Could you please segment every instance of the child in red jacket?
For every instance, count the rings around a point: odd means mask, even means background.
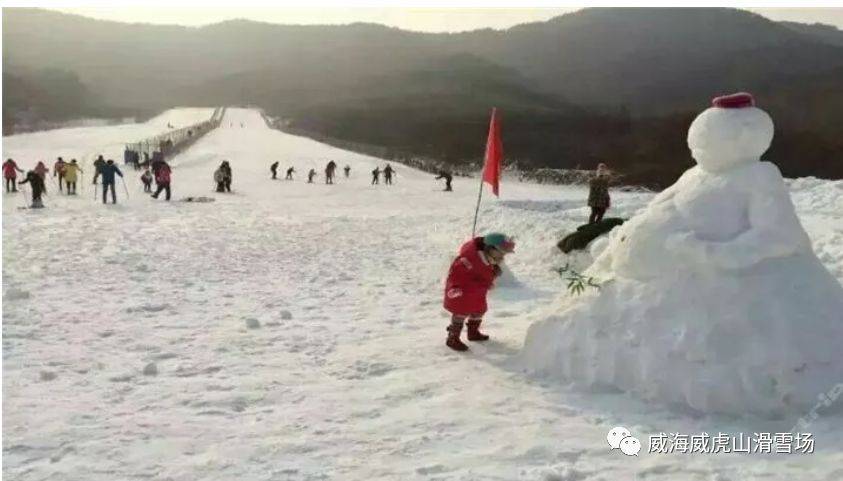
[[[446,282],[444,300],[444,308],[452,314],[451,323],[447,328],[448,334],[446,345],[455,351],[465,351],[469,347],[459,339],[464,324],[467,320],[467,340],[472,341],[486,341],[489,337],[479,331],[483,316],[487,310],[486,296],[495,279],[501,272],[500,266],[506,254],[513,252],[515,245],[512,239],[501,233],[490,233],[483,237],[474,238],[461,246],[459,254],[451,265]]]

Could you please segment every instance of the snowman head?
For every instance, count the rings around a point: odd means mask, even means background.
[[[749,163],[758,161],[760,157],[769,147],[773,137],[774,128],[772,120],[766,112],[755,107],[753,98],[748,92],[714,98],[711,107],[699,115],[692,123],[689,129],[687,141],[693,157],[702,169],[711,172],[722,172]]]

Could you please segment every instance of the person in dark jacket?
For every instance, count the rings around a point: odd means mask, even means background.
[[[286,172],[286,176],[285,179],[288,180],[293,180],[293,174],[295,171],[294,167],[289,167]]]
[[[444,191],[448,191],[448,192],[452,191],[452,185],[451,187],[452,178],[452,174],[449,172],[443,170],[439,172],[439,174],[435,179],[435,180],[444,179],[446,183],[446,185]]]
[[[351,169],[352,168],[348,165],[346,165],[343,170],[344,170],[344,172],[345,178],[349,178]]]
[[[31,208],[44,208],[41,197],[44,192],[46,192],[45,186],[43,178],[31,169],[27,174],[24,180],[18,184],[30,184],[32,191],[32,201]]]
[[[277,171],[279,164],[279,162],[275,161],[277,162],[272,163],[270,167],[270,170],[272,174],[272,178],[273,180],[277,179]]]
[[[608,189],[609,183],[609,170],[605,164],[600,163],[597,168],[596,175],[589,181],[589,188],[588,205],[591,209],[591,213],[589,217],[589,224],[596,223],[601,221],[605,213],[610,206],[610,198]]]
[[[337,166],[335,162],[331,159],[326,166],[325,171],[325,184],[333,184],[333,179],[335,171]]]
[[[147,167],[141,177],[141,180],[144,186],[144,192],[152,192],[152,186],[153,177],[149,169]]]
[[[100,169],[100,174],[102,177],[103,195],[102,193],[103,203],[107,204],[107,194],[110,188],[111,191],[112,203],[116,204],[116,198],[115,183],[116,179],[115,175],[119,175],[122,179],[123,175],[117,165],[115,165],[113,160],[109,159]]]
[[[224,173],[224,183],[225,191],[229,193],[231,192],[231,187],[233,176],[231,167],[228,161],[223,161],[220,167]]]
[[[379,181],[380,171],[379,167],[376,167],[372,172],[372,180],[371,185],[379,184]]]
[[[392,178],[394,174],[394,170],[391,166],[390,164],[387,164],[383,170],[385,184],[390,185],[392,184]]]
[[[102,169],[106,164],[106,162],[102,155],[99,155],[97,159],[93,163],[94,169],[95,167],[95,172],[93,180],[93,184],[97,184],[97,180],[101,173]]]
[[[317,174],[316,173],[315,169],[312,168],[308,173],[308,183],[313,183],[313,180]]]

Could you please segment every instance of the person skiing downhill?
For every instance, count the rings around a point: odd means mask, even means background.
[[[444,191],[448,192],[452,191],[452,187],[451,185],[452,179],[452,175],[451,173],[444,170],[442,170],[439,174],[435,179],[435,180],[444,179],[446,183],[446,185]]]
[[[390,164],[387,164],[383,170],[385,184],[387,185],[391,185],[392,183],[392,175],[393,177],[395,171],[394,170],[391,166]]]
[[[144,186],[144,192],[152,192],[151,186],[153,178],[149,168],[146,168],[144,172],[141,177],[141,180]]]
[[[294,167],[289,167],[286,172],[286,176],[285,179],[288,180],[293,180],[293,175],[292,175],[295,171]]]
[[[23,173],[24,171],[18,167],[16,163],[13,159],[9,158],[3,165],[3,175],[5,180],[6,192],[17,192],[17,172]]]
[[[171,180],[171,170],[169,166],[165,161],[161,160],[155,171],[155,179],[157,186],[156,192],[150,196],[155,199],[157,199],[161,192],[166,190],[166,195],[165,199],[169,201],[171,197],[171,190],[170,186]]]
[[[270,167],[271,175],[272,173],[272,178],[273,180],[277,179],[277,171],[279,164],[279,162],[275,161],[277,162],[272,163]]]
[[[610,206],[610,198],[608,190],[609,178],[609,172],[606,164],[600,163],[597,168],[596,174],[589,182],[589,192],[587,204],[591,209],[591,213],[589,217],[589,224],[597,223],[601,221],[605,213]]]
[[[78,166],[76,159],[72,159],[70,163],[66,163],[63,170],[64,174],[64,178],[66,186],[66,191],[67,195],[76,195],[76,190],[77,174],[84,171]]]
[[[371,184],[374,185],[379,184],[379,181],[380,171],[379,167],[376,167],[372,172],[372,180]]]
[[[116,205],[116,198],[115,183],[116,179],[115,175],[119,175],[122,179],[123,174],[111,158],[100,168],[100,174],[102,177],[102,183],[103,191],[102,196],[104,205],[107,203],[107,194],[110,188],[111,191],[112,203]]]
[[[53,172],[53,177],[58,177],[58,181],[59,191],[62,192],[62,184],[64,177],[64,173],[65,163],[62,158],[63,157],[58,157],[56,162],[54,163]]]
[[[27,174],[24,180],[22,180],[19,184],[29,183],[32,189],[32,201],[31,208],[44,208],[41,197],[46,190],[43,177],[31,169]]]
[[[482,237],[477,237],[468,241],[461,246],[458,255],[451,264],[446,280],[443,307],[452,314],[450,325],[446,329],[448,333],[446,345],[453,350],[464,351],[469,348],[459,339],[464,324],[468,324],[467,339],[471,341],[486,341],[489,337],[479,331],[483,316],[487,310],[487,293],[493,287],[494,281],[501,273],[500,266],[507,254],[514,252],[515,244],[511,238],[501,233],[492,232]]]
[[[350,174],[351,168],[349,165],[346,165],[343,170],[344,170],[344,174],[345,178],[349,178]]]
[[[316,173],[315,169],[310,169],[310,171],[308,173],[308,183],[313,183],[313,180],[316,175]]]
[[[326,175],[325,182],[327,184],[333,184],[333,179],[335,171],[337,166],[335,162],[331,159],[326,166],[325,171],[325,177]]]

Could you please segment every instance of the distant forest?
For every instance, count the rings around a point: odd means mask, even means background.
[[[423,156],[456,166],[476,165],[482,157],[490,107],[501,110],[506,159],[522,168],[592,168],[602,161],[625,175],[624,182],[659,187],[667,185],[692,163],[685,141],[688,125],[715,95],[747,90],[776,121],[776,137],[766,158],[778,164],[785,175],[843,179],[843,32],[833,27],[772,21],[745,11],[733,9],[586,9],[542,22],[520,25],[503,31],[483,30],[453,34],[416,33],[367,23],[344,26],[288,26],[238,20],[197,28],[106,22],[44,10],[6,8],[3,17],[3,135],[25,122],[61,120],[85,116],[142,116],[173,106],[251,105],[283,120],[296,132],[385,147],[395,158]]]

